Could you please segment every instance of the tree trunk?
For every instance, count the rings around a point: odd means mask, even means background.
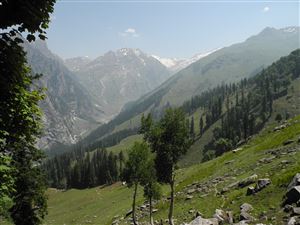
[[[136,182],[134,185],[134,193],[133,197],[132,210],[132,216],[134,225],[137,225],[135,213],[135,209],[136,199],[137,189],[138,185]]]
[[[171,197],[170,195],[171,199],[170,202],[169,215],[168,217],[169,221],[169,225],[174,225],[173,218],[174,202],[174,179],[172,179],[172,181],[170,183],[171,193]]]
[[[150,225],[154,225],[154,223],[152,213],[152,197],[149,198],[150,212]]]

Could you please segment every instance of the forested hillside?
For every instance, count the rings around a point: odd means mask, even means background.
[[[208,160],[221,155],[225,152],[234,148],[244,143],[253,135],[260,131],[273,113],[273,102],[280,97],[286,96],[291,85],[300,77],[300,49],[294,51],[288,56],[282,58],[270,66],[251,78],[243,80],[237,83],[228,84],[224,84],[205,92],[198,96],[195,96],[181,106],[187,117],[199,109],[201,113],[199,124],[199,133],[195,133],[195,124],[192,116],[191,121],[187,120],[187,125],[190,132],[190,138],[196,143],[205,133],[211,126],[215,126],[213,130],[213,135],[204,148],[204,160]],[[45,165],[48,175],[48,179],[52,187],[66,188],[77,187],[85,188],[100,185],[98,184],[110,183],[119,179],[118,175],[124,158],[112,153],[106,153],[103,148],[116,143],[111,142],[106,145],[100,141],[97,146],[87,148],[77,145],[78,149],[53,158],[48,160]],[[278,121],[286,119],[292,116],[288,107],[284,115],[278,114]],[[102,171],[97,164],[97,162],[104,161]],[[110,137],[118,138],[121,133],[115,133]],[[101,174],[106,178],[100,178]]]
[[[112,120],[106,124],[102,125],[81,141],[80,144],[85,146],[90,145],[97,141],[101,140],[104,136],[108,136],[118,131],[125,129],[133,129],[138,127],[141,116],[141,114],[151,112],[155,117],[159,118],[162,114],[165,108],[172,106],[181,106],[184,102],[201,93],[215,88],[223,83],[228,85],[238,82],[242,79],[247,79],[253,76],[281,57],[298,48],[299,27],[283,28],[282,29],[266,28],[257,35],[249,38],[244,42],[240,43],[218,50],[194,63],[177,73],[157,88],[136,101],[126,105],[121,113]]]

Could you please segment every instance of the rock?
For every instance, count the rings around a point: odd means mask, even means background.
[[[294,140],[287,140],[283,142],[283,145],[288,145],[294,142]]]
[[[187,194],[191,194],[197,191],[195,190],[197,189],[189,189],[188,191],[187,189]]]
[[[254,175],[248,177],[238,182],[238,186],[241,188],[245,187],[251,184],[255,183],[258,177],[255,173]]]
[[[192,209],[187,212],[190,214],[194,214],[196,212],[194,211],[196,210]]]
[[[285,123],[284,125],[281,125],[274,128],[273,131],[278,131],[283,129],[286,128],[286,127]]]
[[[186,198],[186,200],[189,200],[193,198],[193,196],[191,195],[187,195]]]
[[[236,160],[232,160],[225,162],[225,165],[227,165],[232,163]]]
[[[253,209],[252,205],[248,203],[245,203],[241,205],[240,208],[241,212],[245,211],[243,212],[249,212],[253,210]]]
[[[205,219],[200,216],[198,216],[198,217],[188,224],[189,225],[219,225],[219,224],[218,220],[214,218],[206,219]]]
[[[232,150],[233,153],[235,153],[242,150],[242,148],[239,148]]]
[[[300,207],[294,207],[293,210],[293,214],[296,215],[300,215]]]
[[[259,162],[264,163],[268,163],[273,162],[271,161],[277,157],[274,156],[270,156],[272,157],[264,158],[260,159]]]
[[[293,207],[291,205],[287,204],[288,205],[285,205],[283,209],[285,213],[286,212],[287,213],[292,211]]]
[[[195,219],[196,218],[200,216],[203,217],[202,212],[201,214],[198,210],[195,215]]]
[[[241,220],[239,221],[243,221],[244,220],[250,222],[250,221],[254,221],[256,219],[254,217],[249,214],[249,213],[245,211],[241,211],[239,219]]]
[[[300,199],[300,186],[295,186],[286,193],[286,203],[288,204],[297,203]]]
[[[223,223],[228,221],[228,216],[226,212],[220,209],[216,209],[215,212],[214,216],[212,216],[218,220],[218,221]]]
[[[295,217],[291,217],[288,222],[287,225],[299,225],[300,223],[300,218],[297,216],[293,216]]]
[[[293,178],[289,185],[288,186],[287,190],[288,189],[289,190],[296,186],[300,185],[300,173],[297,173]]]
[[[257,189],[257,191],[262,189],[269,185],[270,183],[271,185],[271,180],[267,178],[263,178],[265,179],[259,179],[257,182],[256,191]]]
[[[251,186],[249,187],[248,187],[246,195],[251,195],[255,193],[256,191],[255,192],[255,187]]]
[[[235,225],[247,225],[249,224],[245,221],[241,221],[238,223],[233,224]]]

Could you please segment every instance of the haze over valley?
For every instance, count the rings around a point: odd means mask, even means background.
[[[300,50],[299,1],[144,1],[61,0],[15,1],[0,0],[0,224],[13,225],[228,225],[300,225]]]

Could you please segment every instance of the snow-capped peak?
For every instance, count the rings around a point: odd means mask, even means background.
[[[151,56],[159,61],[168,68],[170,68],[177,65],[179,62],[184,60],[185,59],[169,58],[162,58],[158,56],[154,55],[151,55]]]
[[[169,58],[163,58],[156,55],[150,55],[164,65],[170,70],[174,72],[176,72],[180,70],[201,59],[220,49],[221,48],[218,48],[208,52],[202,53],[197,54],[192,57],[188,59]]]

